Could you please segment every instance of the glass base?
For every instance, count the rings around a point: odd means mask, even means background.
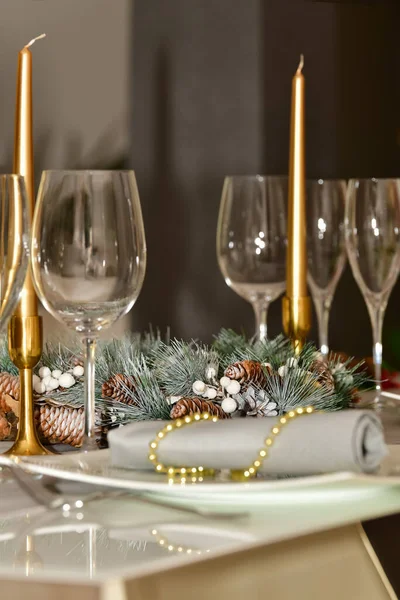
[[[80,451],[85,453],[99,450],[99,448],[95,438],[94,437],[84,436],[82,444]]]

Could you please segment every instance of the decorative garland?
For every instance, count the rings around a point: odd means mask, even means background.
[[[306,344],[299,356],[295,356],[291,342],[282,336],[262,342],[251,340],[230,330],[221,330],[210,346],[196,341],[186,342],[162,337],[159,333],[135,334],[125,338],[99,344],[96,359],[96,407],[99,438],[109,429],[134,421],[179,419],[187,415],[208,413],[223,418],[281,416],[297,408],[311,405],[317,410],[339,410],[349,407],[356,398],[358,389],[368,381],[365,373],[349,359],[342,363],[340,356],[332,356],[325,362],[313,344]],[[67,346],[50,343],[46,345],[41,361],[35,372],[36,420],[40,431],[45,440],[80,445],[83,432],[83,360],[78,343]],[[18,412],[19,388],[18,371],[10,360],[5,342],[0,347],[0,439],[11,439],[15,435]]]

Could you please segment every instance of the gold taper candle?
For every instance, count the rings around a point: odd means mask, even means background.
[[[24,177],[27,195],[29,220],[30,224],[33,218],[35,193],[34,184],[33,133],[32,102],[32,55],[29,47],[37,40],[43,38],[45,33],[30,41],[19,53],[17,80],[15,126],[13,172]],[[38,315],[38,304],[32,281],[30,270],[29,269],[26,278],[20,297],[19,303],[15,312],[15,316],[25,317]]]
[[[292,90],[289,169],[288,206],[288,235],[286,285],[286,294],[283,300],[283,322],[285,333],[293,339],[296,348],[299,352],[311,326],[311,310],[310,299],[307,294],[307,262],[306,239],[306,197],[305,174],[305,79],[303,74],[304,58],[301,54],[300,62],[292,82]]]
[[[32,379],[33,369],[40,359],[42,348],[42,324],[41,319],[38,315],[38,304],[32,281],[30,269],[28,269],[18,305],[9,325],[8,342],[10,357],[19,370],[20,378],[20,411],[17,438],[14,444],[8,453],[14,455],[31,455],[48,453],[38,439],[34,422],[34,408]],[[45,33],[30,41],[20,52],[18,61],[14,151],[14,173],[24,177],[27,195],[29,222],[32,221],[34,209],[34,178],[32,116],[32,56],[29,48],[37,40],[43,38]]]

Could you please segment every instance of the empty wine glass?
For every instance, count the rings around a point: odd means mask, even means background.
[[[26,192],[24,178],[20,176],[11,174],[0,175],[0,331],[3,331],[15,309],[25,279],[28,263],[29,233]]]
[[[252,304],[256,319],[256,334],[260,340],[267,338],[267,316],[269,305],[284,292],[286,285],[287,206],[288,177],[258,176],[230,176],[225,178],[219,214],[217,234],[217,254],[219,266],[227,284],[239,295]]]
[[[400,264],[400,179],[354,179],[349,182],[347,193],[345,225],[346,229],[346,242],[349,260],[353,274],[366,302],[372,325],[373,343],[373,356],[376,392],[375,402],[380,406],[382,354],[382,328],[385,311],[390,294],[398,276]]]
[[[345,208],[346,182],[342,180],[333,180],[320,179],[307,181],[307,240],[308,262],[308,280],[316,311],[318,322],[320,351],[325,358],[329,352],[328,334],[330,310],[334,294],[339,280],[343,272],[346,260],[346,251],[344,226]]]
[[[131,309],[140,292],[145,274],[146,252],[144,229],[138,192],[134,173],[130,171],[45,171],[42,175],[33,223],[32,240],[32,266],[35,286],[38,294],[46,309],[57,319],[79,334],[83,342],[85,350],[85,433],[83,446],[85,450],[95,448],[94,378],[94,364],[95,346],[99,333],[110,326]]]

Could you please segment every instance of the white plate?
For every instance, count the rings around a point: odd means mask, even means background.
[[[294,502],[309,501],[312,493],[314,501],[341,498],[348,496],[362,496],[379,493],[382,489],[400,485],[400,477],[359,475],[352,473],[344,472],[304,477],[280,479],[257,479],[242,483],[220,478],[204,480],[202,483],[168,484],[166,475],[148,471],[136,471],[112,467],[110,463],[110,454],[107,449],[89,453],[73,453],[56,456],[36,457],[27,457],[23,459],[25,468],[31,472],[55,477],[61,480],[71,481],[132,491],[139,491],[166,497],[177,502],[200,501],[215,505],[263,504],[267,502]]]

